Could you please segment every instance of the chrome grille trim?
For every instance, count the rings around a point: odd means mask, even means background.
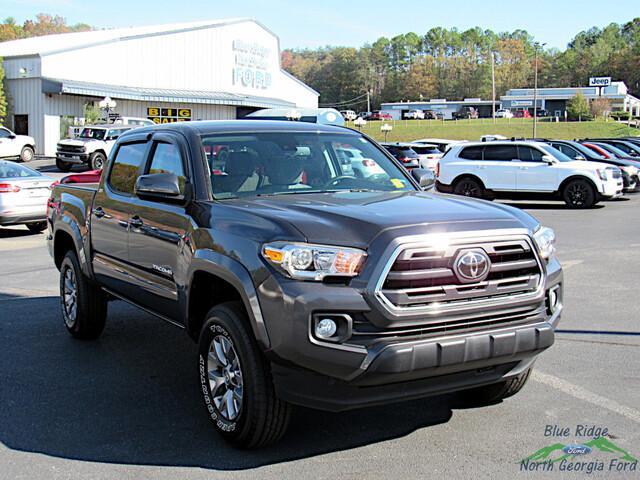
[[[487,306],[507,307],[529,299],[534,300],[542,298],[544,278],[544,268],[530,237],[526,234],[503,236],[499,236],[494,240],[489,239],[479,231],[477,237],[451,237],[449,245],[435,244],[429,242],[400,244],[393,251],[383,269],[374,290],[375,296],[390,313],[399,316],[421,314],[432,316],[451,313],[462,313]],[[489,278],[481,282],[460,284],[451,268],[451,261],[459,250],[469,248],[481,248],[491,256],[492,263]],[[421,268],[416,270],[407,269],[394,269],[397,261],[403,267],[402,262],[433,262],[433,268]],[[423,281],[427,283],[436,281],[435,285],[412,287],[394,287],[387,284],[388,281],[394,282]],[[514,255],[524,257],[513,260],[505,257]],[[524,275],[517,273],[525,270],[536,270]],[[509,276],[509,272],[514,272],[515,276]],[[506,260],[501,262],[495,258]],[[448,265],[444,265],[445,259]]]

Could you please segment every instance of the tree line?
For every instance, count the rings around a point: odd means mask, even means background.
[[[611,76],[615,80],[623,80],[632,92],[640,93],[640,17],[623,24],[613,23],[603,28],[595,27],[577,34],[564,50],[543,48],[525,29],[499,33],[477,27],[465,31],[436,27],[421,35],[411,32],[390,38],[383,37],[359,48],[329,46],[316,49],[289,49],[282,52],[282,67],[319,92],[321,105],[364,110],[366,105],[365,91],[371,92],[372,106],[376,107],[385,102],[437,98],[458,99],[479,97],[489,100],[492,95],[491,56],[494,56],[496,91],[497,98],[511,88],[532,87],[536,52],[538,56],[539,87],[587,86],[589,76]]]

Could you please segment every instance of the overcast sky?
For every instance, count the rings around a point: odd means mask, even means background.
[[[381,36],[389,37],[411,31],[421,34],[436,26],[455,27],[461,30],[477,26],[498,31],[526,30],[541,42],[546,42],[548,46],[563,49],[577,32],[595,26],[602,27],[612,22],[623,23],[640,15],[640,2],[636,0],[597,1],[593,0],[574,1],[552,0],[517,1],[495,0],[468,1],[454,0],[367,0],[237,0],[154,0],[0,0],[0,19],[10,16],[21,22],[41,12],[62,15],[70,23],[87,23],[97,27],[119,27],[237,17],[252,17],[262,22],[279,36],[283,48],[333,45],[360,46]]]

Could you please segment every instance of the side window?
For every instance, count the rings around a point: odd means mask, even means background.
[[[181,193],[184,193],[184,189],[186,180],[182,158],[177,146],[175,144],[165,143],[157,143],[154,151],[148,173],[152,174],[159,173],[173,173],[178,177]]]
[[[562,153],[573,159],[574,158],[576,157],[581,154],[576,150],[573,148],[566,145],[560,144],[553,144],[551,145]]]
[[[108,181],[110,188],[117,192],[128,195],[133,194],[136,180],[138,176],[139,170],[143,163],[147,145],[145,141],[138,143],[124,144],[119,147],[113,162]]]
[[[7,138],[10,136],[10,132],[8,130],[1,128],[0,129],[0,138]]]
[[[482,160],[483,146],[474,146],[472,147],[468,147],[463,149],[459,155],[459,157],[464,159],[471,160]]]
[[[494,145],[492,146],[486,146],[484,153],[484,160],[495,161],[511,161],[518,158],[518,154],[515,145]]]
[[[543,153],[537,149],[527,146],[518,146],[519,154],[519,159],[523,161],[530,161],[541,162],[542,160]]]

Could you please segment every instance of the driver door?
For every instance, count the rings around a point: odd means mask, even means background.
[[[558,169],[555,165],[546,163],[542,159],[544,153],[536,148],[520,145],[518,149],[519,158],[517,174],[517,191],[522,192],[552,192],[558,190]]]
[[[10,137],[12,132],[4,128],[0,128],[0,158],[7,157],[15,155],[12,151],[12,144],[14,143]]]

